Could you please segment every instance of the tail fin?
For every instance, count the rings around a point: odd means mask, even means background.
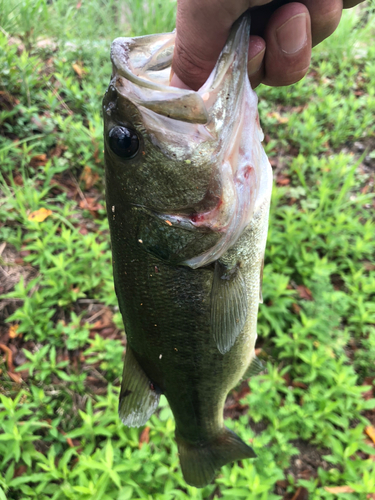
[[[199,443],[193,444],[186,441],[176,434],[176,439],[179,451],[181,467],[185,481],[189,484],[196,487],[203,487],[210,483],[214,477],[216,470],[227,463],[238,460],[257,457],[252,448],[246,444],[234,433],[225,427],[213,440],[203,443]]]

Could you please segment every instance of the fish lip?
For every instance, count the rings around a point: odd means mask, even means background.
[[[171,87],[168,85],[158,84],[144,78],[140,77],[130,70],[128,65],[129,57],[132,47],[136,46],[138,40],[152,37],[150,36],[143,37],[118,37],[112,42],[111,49],[111,60],[116,73],[140,87],[146,88],[157,91],[171,91],[175,94],[182,95],[186,95],[186,93],[196,93],[192,90],[182,89],[175,87]],[[158,37],[158,35],[154,35],[153,36]],[[169,34],[173,36],[173,33]]]

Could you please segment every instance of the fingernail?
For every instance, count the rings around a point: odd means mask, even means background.
[[[248,75],[250,76],[256,73],[260,68],[261,67],[265,51],[265,49],[263,49],[251,59],[248,62]]]
[[[282,51],[287,54],[293,54],[301,50],[306,43],[307,39],[306,20],[306,14],[302,13],[293,17],[287,21],[281,26],[276,30],[276,34],[278,43]]]

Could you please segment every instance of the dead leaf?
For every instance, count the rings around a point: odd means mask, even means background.
[[[96,202],[96,198],[92,198],[88,197],[79,202],[79,207],[83,209],[89,210],[92,215],[95,216],[95,212],[96,212],[104,207]]]
[[[288,122],[289,120],[289,118],[288,117],[284,117],[280,115],[277,111],[269,113],[266,115],[271,118],[275,118],[279,124],[283,124]]]
[[[47,156],[44,152],[43,154],[34,155],[30,160],[30,166],[34,168],[35,168],[46,165],[47,161],[48,161]]]
[[[306,110],[307,105],[302,106],[301,104],[300,106],[292,107],[291,110],[293,113],[294,114],[295,114],[302,112],[305,108]]]
[[[37,41],[36,46],[38,49],[45,50],[49,50],[53,52],[57,50],[57,45],[52,39],[48,38],[42,38]]]
[[[100,334],[101,337],[103,338],[107,338],[114,334],[114,333],[116,329],[114,325],[113,327],[109,327],[101,329]]]
[[[287,153],[293,156],[298,156],[299,152],[299,150],[296,146],[290,145],[287,152],[289,152]]]
[[[73,63],[72,66],[73,70],[75,71],[79,78],[82,78],[86,73],[85,69],[82,67],[80,63]]]
[[[14,372],[13,358],[13,354],[10,348],[8,347],[4,344],[0,344],[0,349],[1,349],[5,352],[7,356],[6,359],[8,368],[10,372]]]
[[[94,324],[90,325],[89,326],[90,330],[99,330],[99,331],[109,327],[113,328],[114,326],[113,321],[112,323],[113,315],[112,311],[108,308],[104,307],[99,311],[86,320],[89,323],[95,319],[98,318],[98,319]]]
[[[14,338],[17,337],[18,333],[17,332],[19,325],[17,324],[13,325],[10,325],[8,332],[10,338]]]
[[[145,443],[149,443],[149,437],[150,427],[146,426],[143,430],[140,435],[139,442],[139,448],[141,448],[144,442]]]
[[[375,448],[375,443],[370,439],[365,439],[365,441],[363,442],[367,443],[365,444],[373,448]]]
[[[41,131],[43,131],[45,127],[43,121],[39,115],[37,116],[34,115],[30,120],[33,125],[35,125],[35,128]]]
[[[364,264],[363,265],[366,271],[370,271],[375,270],[375,264],[371,262],[367,261],[366,261],[362,263]]]
[[[305,300],[312,301],[313,299],[312,293],[311,292],[308,288],[303,285],[299,285],[301,286],[297,286],[297,290],[300,297],[300,298]]]
[[[308,490],[304,487],[300,486],[302,487],[299,487],[293,496],[291,500],[308,500]]]
[[[16,37],[11,37],[9,38],[8,39],[8,45],[17,45],[17,54],[19,55],[25,50],[25,46],[22,42],[20,38]]]
[[[284,480],[280,480],[276,481],[277,486],[281,487],[281,488],[285,489],[287,488],[289,484],[288,481]]]
[[[298,315],[300,313],[301,309],[301,307],[296,303],[292,303],[292,308],[294,313]]]
[[[278,186],[282,186],[289,185],[290,183],[290,179],[285,176],[281,175],[278,175],[276,179],[276,183]]]
[[[67,148],[64,146],[60,144],[58,144],[48,152],[50,157],[57,156],[55,157],[60,157],[62,154]]]
[[[348,486],[336,486],[334,487],[324,487],[324,488],[327,492],[335,494],[344,493],[352,493],[356,491],[352,488]]]
[[[3,109],[12,110],[15,105],[19,104],[20,101],[17,99],[7,91],[6,90],[2,90],[1,92],[0,90],[0,108]]]
[[[85,184],[86,191],[92,188],[95,183],[99,180],[99,174],[95,172],[93,172],[91,168],[89,166],[85,166],[81,175],[81,182],[82,180]]]
[[[8,375],[15,383],[20,384],[21,384],[22,380],[22,377],[17,373],[15,373],[8,371]]]
[[[240,400],[244,398],[245,398],[246,395],[250,394],[250,388],[248,384],[245,384],[237,394],[237,399]]]
[[[299,381],[295,381],[293,380],[291,384],[294,387],[302,388],[303,389],[307,389],[308,386],[304,383]]]
[[[102,161],[102,160],[99,156],[99,151],[97,143],[94,139],[93,141],[92,141],[95,148],[94,153],[93,152],[94,159],[96,164],[100,164]],[[103,152],[104,154],[104,151]]]
[[[67,444],[70,446],[68,447],[74,448],[74,445],[72,439],[68,437],[67,439],[66,437]]]
[[[13,478],[16,478],[23,475],[27,470],[27,466],[23,465],[22,465],[18,467],[17,467],[14,472]]]
[[[299,472],[298,477],[307,480],[309,480],[313,475],[312,471],[308,469],[306,469]]]
[[[374,443],[375,445],[375,428],[372,426],[368,426],[365,428],[365,432],[370,438]]]
[[[35,211],[28,215],[28,220],[39,222],[43,222],[48,216],[52,215],[53,212],[50,210],[42,207],[36,211]]]
[[[363,392],[362,395],[363,399],[368,400],[372,399],[373,397],[373,391],[371,387],[369,390]],[[367,385],[366,383],[365,385]]]
[[[273,157],[269,158],[269,161],[273,169],[274,167],[275,169],[280,167],[280,159],[277,155],[276,157]]]
[[[23,186],[23,178],[21,174],[20,173],[16,173],[13,178],[14,181],[16,185],[21,186]]]

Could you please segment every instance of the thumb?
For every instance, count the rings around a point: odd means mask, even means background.
[[[196,91],[204,84],[214,67],[228,37],[230,29],[235,20],[249,8],[267,3],[272,0],[239,0],[233,1],[229,0],[178,0],[176,24],[177,29],[173,59],[171,85],[181,88],[190,88]]]

